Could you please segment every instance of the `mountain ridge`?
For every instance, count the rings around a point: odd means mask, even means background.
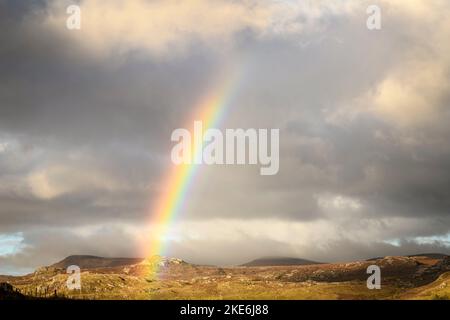
[[[116,257],[118,258],[110,257],[103,257],[91,255],[70,255],[62,260],[49,266],[53,268],[65,269],[70,266],[74,265],[78,266],[83,269],[105,268],[112,267],[117,267],[131,265],[135,264],[140,263],[146,259],[142,258],[136,258]]]
[[[310,265],[323,264],[322,262],[318,262],[306,259],[293,257],[271,256],[266,256],[268,257],[263,257],[255,259],[241,265],[242,266],[252,267],[255,266],[287,266],[292,265],[290,266],[301,265]]]

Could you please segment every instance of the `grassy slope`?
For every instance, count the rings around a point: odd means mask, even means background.
[[[442,274],[438,279],[431,283],[424,286],[412,289],[406,293],[400,297],[404,299],[409,299],[430,300],[428,299],[450,300],[450,272],[445,272],[447,273]]]

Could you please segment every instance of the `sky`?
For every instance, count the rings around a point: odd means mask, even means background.
[[[280,130],[280,170],[276,176],[260,176],[258,166],[201,166],[180,215],[166,237],[170,255],[195,263],[234,265],[263,256],[289,256],[321,261],[344,261],[382,256],[433,252],[450,253],[450,41],[450,3],[446,0],[317,0],[216,0],[130,0],[126,1],[0,0],[0,274],[20,274],[76,254],[130,257],[142,256],[151,228],[152,206],[164,192],[163,178],[170,167],[171,131],[185,126],[199,100],[206,96],[221,75],[235,69],[242,75],[219,128],[275,128]],[[81,30],[66,29],[67,7],[75,3],[81,7]],[[368,30],[366,8],[373,3],[381,7],[381,30]]]

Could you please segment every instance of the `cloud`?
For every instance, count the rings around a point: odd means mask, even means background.
[[[101,172],[102,169],[83,167],[78,163],[75,168],[67,165],[52,165],[38,171],[31,173],[28,179],[29,184],[34,195],[43,199],[49,199],[69,193],[79,192],[85,190],[86,188],[110,191],[121,191],[122,188],[120,182],[115,180],[106,174]]]
[[[366,29],[366,1],[142,1],[82,1],[82,30],[76,33],[65,29],[65,2],[52,1],[23,2],[0,0],[0,42],[7,44],[0,51],[0,193],[0,232],[5,235],[22,234],[22,251],[0,258],[2,270],[29,270],[41,264],[49,264],[70,254],[137,255],[147,241],[152,205],[164,191],[163,178],[170,165],[171,130],[183,127],[200,99],[206,95],[222,70],[235,67],[243,75],[219,128],[280,128],[280,172],[271,178],[259,176],[257,166],[202,167],[197,174],[177,225],[168,239],[172,254],[194,262],[229,264],[245,262],[253,255],[292,255],[325,261],[365,258],[387,254],[406,254],[424,251],[447,251],[445,236],[449,233],[450,187],[450,156],[448,118],[449,86],[448,1],[379,1],[384,21],[380,31],[372,32]]]
[[[270,16],[270,11],[262,5],[252,1],[235,2],[231,1],[206,1],[202,0],[186,1],[152,1],[140,0],[103,2],[94,0],[80,2],[80,6],[82,14],[82,31],[73,34],[75,38],[89,50],[98,53],[107,53],[111,51],[128,52],[135,50],[144,50],[156,56],[160,56],[171,52],[182,51],[197,42],[208,45],[216,43],[222,45],[227,44],[236,33],[248,30],[259,32],[267,26]],[[68,6],[58,1],[51,1],[50,6],[50,13],[46,18],[46,23],[49,27],[66,34],[65,23],[67,16],[64,9]]]
[[[249,32],[259,37],[285,36],[310,32],[319,28],[321,19],[327,16],[346,14],[355,8],[357,2],[353,1],[340,2],[335,0],[314,1],[257,1],[251,0],[239,1],[221,0],[217,1],[197,0],[190,1],[162,0],[150,1],[146,0],[112,1],[107,3],[99,0],[80,1],[82,27],[80,31],[72,32],[69,37],[88,51],[97,55],[108,55],[112,52],[120,54],[143,50],[154,57],[160,57],[180,54],[199,45],[222,51],[233,44],[239,34]],[[67,18],[66,9],[71,2],[49,1],[49,5],[44,17],[44,23],[48,28],[65,36],[70,35],[65,28]]]
[[[373,112],[382,118],[392,122],[397,125],[404,127],[429,125],[438,122],[443,118],[448,118],[447,104],[450,97],[450,86],[448,80],[449,76],[448,71],[450,67],[450,60],[437,58],[432,54],[432,60],[425,60],[414,57],[408,59],[395,69],[384,79],[379,84],[374,94],[367,99],[373,99]],[[450,23],[447,27],[446,34],[450,37]],[[438,48],[430,48],[434,51]]]
[[[328,262],[361,259],[366,259],[382,255],[400,255],[430,252],[450,252],[450,248],[445,240],[437,239],[433,242],[426,242],[413,238],[402,240],[399,247],[382,242],[398,232],[415,234],[420,228],[434,227],[422,219],[386,219],[380,221],[376,219],[364,219],[357,222],[350,219],[342,220],[335,218],[306,222],[288,222],[275,219],[258,219],[244,222],[238,219],[218,219],[207,222],[196,222],[184,223],[173,230],[173,238],[170,246],[172,255],[181,256],[189,261],[199,261],[203,263],[234,264],[246,263],[249,259],[273,255],[307,257],[314,260]],[[409,230],[400,230],[405,228]]]
[[[385,32],[390,32],[392,37],[396,40],[396,44],[402,47],[402,59],[385,71],[385,76],[378,80],[377,84],[361,97],[358,103],[353,112],[372,112],[380,118],[404,129],[409,128],[427,127],[448,121],[449,114],[447,106],[450,99],[450,87],[449,80],[450,61],[449,57],[450,47],[445,39],[450,38],[450,21],[444,17],[450,13],[449,5],[444,1],[427,2],[419,0],[405,3],[398,1],[383,1],[379,4],[383,9],[385,25]],[[369,110],[360,105],[365,103]]]
[[[46,227],[29,231],[22,235],[21,239],[21,250],[17,250],[13,253],[6,256],[0,256],[0,273],[8,272],[10,274],[23,274],[27,272],[33,272],[35,267],[45,266],[54,263],[71,254],[86,254],[111,257],[123,256],[126,257],[139,257],[142,252],[139,252],[140,243],[130,231],[127,225],[122,225],[111,223],[104,223],[87,228],[79,228],[67,226],[58,228]],[[122,239],[121,243],[116,243],[115,239]],[[95,247],[92,243],[96,243]]]
[[[23,248],[22,242],[24,239],[23,240],[23,236],[20,232],[15,234],[10,234],[0,235],[0,257],[5,256],[17,254],[17,252],[20,252]]]

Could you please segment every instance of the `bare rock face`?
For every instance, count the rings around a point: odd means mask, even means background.
[[[386,256],[385,258],[378,260],[382,263],[380,264],[389,265],[397,265],[401,264],[404,265],[416,266],[419,264],[418,263],[414,258],[401,256]]]
[[[445,256],[441,261],[436,264],[436,266],[439,270],[444,272],[446,271],[450,271],[450,256]]]
[[[42,275],[51,274],[51,275],[56,273],[62,271],[62,269],[60,269],[53,267],[43,267],[36,269],[37,270],[33,273],[36,275]]]
[[[180,259],[163,257],[163,256],[154,255],[154,256],[147,258],[139,264],[141,265],[149,267],[161,267],[163,268],[175,265],[180,265],[187,264],[186,262]]]
[[[170,260],[169,258],[169,263],[177,265],[184,264],[186,264],[186,262],[180,259],[175,258],[171,258]]]
[[[138,264],[140,265],[148,267],[154,267],[158,266],[162,263],[163,263],[166,258],[158,255],[154,255],[145,259],[140,263]]]
[[[424,264],[420,264],[417,269],[413,276],[416,279],[426,280],[429,279],[435,279],[440,275],[445,272],[450,271],[450,256],[443,256],[437,263],[430,265]]]

